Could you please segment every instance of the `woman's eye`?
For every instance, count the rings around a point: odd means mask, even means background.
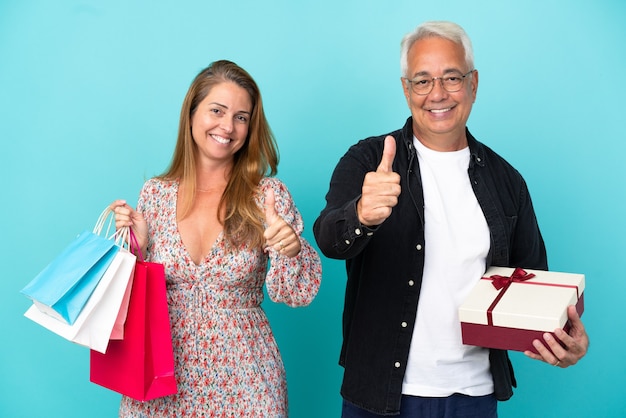
[[[239,115],[235,118],[239,121],[243,123],[247,123],[248,122],[248,118],[246,116],[242,115]]]

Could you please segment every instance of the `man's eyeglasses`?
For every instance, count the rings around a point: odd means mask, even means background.
[[[449,73],[441,77],[433,77],[419,76],[413,79],[404,78],[411,88],[414,93],[420,95],[426,95],[430,93],[434,86],[435,80],[439,80],[443,88],[448,92],[456,92],[460,90],[466,77],[476,70],[471,70],[463,75],[456,72]]]

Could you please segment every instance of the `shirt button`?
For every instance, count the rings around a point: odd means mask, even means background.
[[[373,232],[369,232],[365,235],[370,236],[374,235],[373,234]]]
[[[414,281],[413,280],[409,280],[408,283],[409,286],[413,286],[414,285]]]
[[[346,240],[344,241],[346,245],[349,245],[350,244],[350,240]]]
[[[408,322],[402,322],[401,325],[403,328],[406,328],[408,324],[406,323]]]
[[[421,243],[420,245],[419,243],[416,247],[417,250],[420,251],[421,251],[422,247]]]
[[[394,366],[396,367],[394,368],[399,368],[401,366],[400,362],[395,362]]]
[[[361,230],[358,228],[355,229],[355,234],[358,236],[362,235],[361,234]]]

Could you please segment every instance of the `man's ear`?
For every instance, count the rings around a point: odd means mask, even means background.
[[[409,102],[410,94],[409,87],[410,89],[410,84],[404,77],[400,77],[400,79],[405,97],[407,101],[407,103]]]

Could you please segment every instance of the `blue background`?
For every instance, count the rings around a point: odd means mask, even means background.
[[[513,400],[500,404],[501,417],[614,417],[626,415],[626,332],[624,262],[626,249],[625,138],[626,3],[620,0],[439,1],[321,0],[305,2],[242,0],[238,1],[0,0],[0,139],[2,198],[0,217],[2,224],[0,315],[0,417],[116,417],[120,396],[88,381],[88,350],[66,341],[21,316],[30,304],[19,292],[77,233],[92,226],[101,210],[116,197],[135,202],[144,180],[165,170],[173,150],[182,99],[194,75],[215,59],[231,59],[247,69],[261,86],[269,120],[278,140],[282,157],[278,176],[288,185],[306,221],[306,237],[313,243],[311,226],[322,207],[331,172],[340,156],[358,139],[400,128],[409,114],[399,82],[399,43],[402,36],[424,20],[443,19],[459,22],[472,37],[480,78],[478,97],[468,125],[475,136],[498,151],[523,173],[529,185],[548,249],[551,269],[587,274],[585,323],[592,341],[588,356],[576,366],[563,371],[512,353],[519,385]],[[341,368],[337,365],[345,274],[342,261],[323,259],[324,277],[319,295],[309,308],[297,309],[264,302],[286,364],[292,417],[339,417]]]

